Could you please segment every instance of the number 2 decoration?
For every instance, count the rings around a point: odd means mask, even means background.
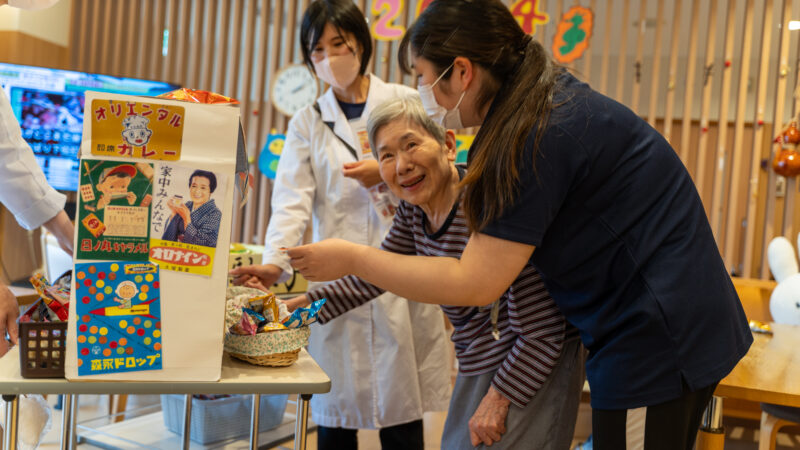
[[[388,41],[400,39],[405,32],[405,26],[394,24],[394,21],[399,17],[401,12],[404,8],[404,4],[403,0],[373,0],[371,8],[372,14],[376,16],[380,16],[374,23],[372,27],[372,33],[375,38],[379,40]]]

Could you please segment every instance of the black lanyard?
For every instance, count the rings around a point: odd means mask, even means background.
[[[320,107],[318,103],[319,102],[315,102],[313,106],[319,115],[323,122],[340,141],[341,141],[354,157],[357,161],[359,160],[357,151],[351,145],[338,135],[334,132],[334,122],[327,122],[322,119],[322,115]]]

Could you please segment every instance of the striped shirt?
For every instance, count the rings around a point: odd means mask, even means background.
[[[497,324],[499,339],[495,340],[492,334],[491,305],[480,307],[440,306],[455,328],[451,338],[454,343],[461,373],[468,376],[496,371],[492,385],[515,405],[523,408],[542,386],[551,372],[560,354],[565,337],[567,323],[547,291],[539,274],[529,261],[514,282],[499,300],[499,313]],[[460,202],[456,202],[449,216],[439,230],[432,234],[426,233],[427,217],[421,208],[401,201],[396,213],[393,224],[382,245],[382,249],[402,254],[460,258],[469,238],[469,232]],[[379,296],[383,290],[354,276],[348,276],[317,288],[307,294],[312,302],[326,297],[328,303],[319,311],[319,322],[324,323]],[[578,336],[573,328],[569,326],[569,337]]]

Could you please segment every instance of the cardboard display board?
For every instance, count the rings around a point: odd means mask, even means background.
[[[234,175],[239,127],[239,108],[234,106],[197,104],[165,99],[87,92],[81,158],[81,183],[76,224],[76,285],[72,290],[65,372],[69,380],[176,381],[216,381],[220,377],[223,342],[224,305],[234,194]]]

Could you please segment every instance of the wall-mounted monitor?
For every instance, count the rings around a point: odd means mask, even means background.
[[[155,96],[178,88],[179,86],[163,82],[86,73],[4,63],[0,63],[0,85],[10,100],[12,109],[22,129],[22,136],[30,145],[51,186],[59,190],[76,191],[78,182],[78,156],[83,126],[84,92],[88,90],[136,95]]]

